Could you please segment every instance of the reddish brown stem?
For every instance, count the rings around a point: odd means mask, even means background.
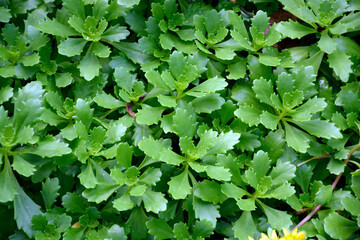
[[[134,118],[136,119],[135,113],[133,111],[132,107],[133,103],[131,102],[127,102],[126,105],[126,109],[129,114]]]
[[[294,229],[297,228],[299,228],[305,224],[305,223],[323,206],[319,204],[299,223],[296,225]],[[347,159],[344,162],[346,166],[351,157],[354,153],[356,151],[360,148],[360,144],[359,144],[352,148],[348,155]],[[332,185],[331,185],[333,190],[334,190],[340,179],[343,173],[343,172],[337,176]]]

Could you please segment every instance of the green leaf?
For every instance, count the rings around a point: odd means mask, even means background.
[[[204,220],[196,221],[195,223],[192,236],[193,236],[194,239],[202,239],[210,237],[213,233],[214,227],[211,222],[211,221],[203,219]]]
[[[36,52],[35,54],[29,55],[22,58],[21,61],[22,62],[24,66],[33,66],[39,63],[40,61],[40,57]]]
[[[82,196],[89,200],[87,201],[99,203],[108,199],[119,187],[119,185],[99,184],[92,189],[86,189],[82,194]]]
[[[174,177],[171,177],[171,180],[168,182],[169,188],[168,192],[171,194],[174,199],[185,199],[190,193],[192,188],[191,187],[189,183],[188,175],[188,171],[186,168],[182,173]]]
[[[13,201],[15,197],[16,194],[18,194],[17,183],[15,178],[13,174],[9,163],[8,160],[5,160],[4,168],[0,174],[0,189],[2,189],[2,194],[0,194],[0,202],[4,202]]]
[[[56,86],[62,88],[66,87],[72,83],[73,79],[72,75],[70,75],[72,74],[67,72],[65,73],[56,73],[55,76]]]
[[[207,165],[205,169],[206,172],[210,178],[220,181],[229,181],[231,178],[231,174],[228,169],[221,166],[213,166]]]
[[[165,149],[165,150],[161,152],[160,160],[169,164],[175,165],[179,165],[183,162],[188,160],[187,159],[176,153],[169,149]]]
[[[136,116],[136,120],[139,124],[143,124],[150,125],[158,123],[158,122],[161,118],[161,116],[165,108],[161,107],[148,107],[144,108],[144,106],[142,109],[138,111],[135,115]]]
[[[294,112],[288,114],[295,120],[298,121],[308,121],[311,119],[312,115],[323,110],[324,110],[327,105],[324,98],[318,98],[315,96],[316,97],[312,98],[300,106],[296,108]]]
[[[198,113],[210,113],[221,108],[221,107],[225,102],[225,101],[219,94],[215,93],[211,93],[204,96],[205,97],[200,97],[193,100],[192,103],[194,107],[195,112]]]
[[[177,108],[173,117],[173,128],[175,132],[176,133],[177,133],[179,137],[183,137],[187,136],[188,137],[192,137],[194,136],[197,123],[196,120],[196,114],[192,113],[188,110],[187,109]]]
[[[53,179],[48,178],[45,182],[42,183],[42,189],[41,193],[45,204],[46,209],[50,209],[55,202],[57,197],[61,194],[57,193],[60,188],[59,182],[58,178],[51,178]]]
[[[126,223],[128,227],[131,226],[129,229],[130,229],[130,233],[131,239],[138,240],[146,239],[146,238],[148,234],[148,230],[146,226],[146,223],[148,219],[143,209],[144,208],[137,207],[132,210],[129,218],[127,222]]]
[[[260,122],[260,116],[262,113],[262,111],[253,106],[245,105],[241,106],[240,105],[239,109],[234,112],[235,116],[236,116],[246,123],[250,126],[257,126]]]
[[[266,111],[262,111],[264,112],[260,115],[260,121],[265,127],[269,129],[274,130],[276,129],[278,124],[282,117],[274,115]]]
[[[159,181],[162,174],[160,169],[150,167],[139,177],[139,181],[149,185],[154,185]]]
[[[286,213],[287,212],[277,210],[268,206],[264,204],[259,201],[260,202],[258,202],[264,211],[267,217],[269,224],[275,229],[279,231],[283,228],[287,229],[292,225],[291,216]]]
[[[224,78],[220,78],[216,76],[217,77],[211,78],[198,85],[186,92],[186,95],[188,95],[196,97],[202,97],[206,95],[208,93],[213,93],[215,92],[223,89],[228,85],[225,79]]]
[[[310,139],[309,135],[302,131],[286,123],[285,124],[285,131],[286,141],[288,145],[297,151],[302,152],[300,153],[305,153],[306,151],[309,147],[309,143]]]
[[[177,104],[176,99],[174,96],[158,95],[158,100],[159,102],[162,106],[171,108],[176,107]]]
[[[101,39],[106,41],[113,42],[118,42],[121,40],[125,39],[130,33],[126,28],[127,27],[120,27],[117,25],[113,26],[111,26],[101,35]]]
[[[142,197],[144,202],[145,209],[149,212],[159,213],[161,211],[165,211],[167,208],[167,202],[168,202],[164,196],[164,194],[159,192],[155,192],[151,190],[149,187],[145,193],[144,193]]]
[[[326,53],[329,54],[333,53],[337,48],[337,42],[326,33],[322,32],[321,35],[320,39],[318,43],[318,47]]]
[[[109,57],[110,53],[111,53],[110,48],[106,46],[99,42],[94,42],[93,45],[93,53],[97,56],[101,58],[105,58]]]
[[[349,58],[351,57],[339,50],[335,50],[330,54],[328,55],[328,59],[329,65],[334,71],[336,74],[343,82],[347,82],[352,71],[351,67],[353,64],[351,60]]]
[[[113,207],[120,211],[125,211],[130,209],[133,208],[134,205],[130,197],[129,193],[126,193],[119,198],[113,201]]]
[[[289,162],[279,162],[272,170],[269,176],[272,178],[272,181],[274,185],[285,183],[294,178],[295,176],[296,167],[292,164]]]
[[[84,46],[88,42],[81,38],[67,38],[66,40],[62,41],[61,42],[58,46],[58,50],[60,54],[70,57],[78,55],[80,55],[83,50]]]
[[[39,142],[37,146],[31,150],[31,153],[38,155],[42,157],[51,157],[60,156],[71,153],[73,151],[69,148],[67,143],[61,142],[58,138],[57,140],[51,136],[47,136],[43,141]]]
[[[356,198],[351,195],[349,196],[347,196],[342,199],[341,202],[346,210],[354,216],[356,216],[360,215],[360,210],[358,206],[360,206],[360,200]]]
[[[324,220],[324,228],[327,234],[329,234],[332,238],[337,239],[344,240],[349,238],[353,233],[359,229],[359,227],[356,222],[351,221],[335,212],[331,212]]]
[[[142,196],[145,192],[147,188],[145,185],[136,185],[132,187],[129,193],[130,193],[131,196]]]
[[[122,107],[125,107],[125,103],[120,101],[111,95],[104,92],[101,92],[95,96],[94,101],[100,106],[107,109],[114,109]]]
[[[186,224],[181,222],[174,224],[173,233],[174,233],[174,237],[178,240],[187,240],[189,237],[189,230]]]
[[[13,155],[14,159],[12,165],[13,169],[19,173],[20,174],[26,177],[29,177],[33,175],[36,169],[35,170],[35,166],[24,159],[19,155]]]
[[[214,205],[211,203],[205,202],[195,197],[193,203],[193,208],[195,212],[195,217],[201,220],[206,220],[212,223],[212,226],[215,227],[217,221],[216,219],[220,217],[220,214],[218,210],[218,206]]]
[[[85,128],[88,129],[89,129],[91,123],[94,110],[90,108],[90,104],[82,99],[80,98],[78,99],[77,99],[75,107],[75,114],[74,118],[84,124]]]
[[[295,124],[307,131],[309,133],[316,136],[317,137],[322,137],[327,139],[336,138],[342,138],[342,134],[341,134],[339,129],[332,123],[331,123],[326,120],[308,120],[310,121],[300,122],[295,122]]]
[[[13,95],[13,88],[9,86],[6,86],[0,89],[0,104],[1,104],[9,100]]]
[[[327,185],[325,186],[321,186],[317,192],[316,193],[315,199],[315,203],[318,204],[324,205],[330,201],[332,197],[332,192],[333,190],[331,185]]]
[[[151,137],[149,138],[145,138],[141,141],[140,141],[138,145],[141,150],[147,155],[151,157],[156,160],[159,160],[161,155],[161,154],[165,148],[163,144],[162,144],[160,140],[156,140]]]
[[[268,81],[261,77],[262,78],[254,80],[253,85],[253,89],[255,93],[257,98],[262,102],[267,104],[271,106],[272,104],[272,102],[270,98],[271,94],[274,92],[272,83],[270,82],[272,81]]]
[[[303,25],[296,21],[296,22],[290,19],[288,20],[290,21],[286,22],[282,21],[276,25],[276,30],[280,32],[283,36],[288,37],[289,37],[292,39],[299,39],[305,36],[313,33],[317,33],[316,29],[307,27]]]
[[[72,14],[77,16],[83,19],[85,18],[85,13],[84,4],[82,0],[63,0],[63,4],[66,9]]]
[[[79,35],[79,33],[73,29],[68,26],[61,23],[55,20],[46,19],[46,20],[42,22],[38,25],[35,27],[39,30],[45,33],[51,34],[52,35],[64,37],[75,36]]]
[[[14,67],[15,66],[7,65],[9,66],[1,67],[0,68],[0,76],[1,76],[5,78],[11,77],[15,75],[16,75],[17,72],[16,71]]]
[[[250,211],[244,211],[241,216],[235,223],[233,227],[234,235],[237,238],[241,240],[247,240],[249,236],[252,237],[257,231],[256,226],[254,222]]]
[[[4,8],[5,7],[0,7],[0,22],[9,22],[12,16],[11,17],[10,9]]]
[[[87,188],[94,188],[98,182],[97,178],[95,177],[94,172],[92,166],[90,162],[88,162],[86,169],[78,175],[78,177],[80,181],[81,184]]]
[[[99,75],[99,70],[101,67],[101,66],[98,59],[95,55],[91,49],[90,51],[88,51],[86,55],[80,62],[78,66],[78,67],[80,71],[80,76],[84,77],[86,79],[85,80],[89,81],[93,79],[95,77]]]
[[[130,167],[132,159],[133,151],[132,147],[130,147],[128,143],[120,143],[118,146],[117,150],[116,159],[117,160],[119,165],[126,168]]]
[[[18,91],[18,93],[14,99],[14,124],[17,134],[21,128],[30,125],[32,125],[39,121],[43,110],[43,100],[42,96],[44,91],[42,88],[41,83],[36,81],[34,81],[29,83],[24,87]]]
[[[204,180],[204,181],[198,184],[194,192],[194,195],[199,198],[205,201],[211,202],[215,204],[221,203],[225,201],[227,198],[221,191],[221,187],[218,183],[214,181]]]
[[[213,147],[209,149],[207,153],[208,155],[213,154],[223,154],[225,153],[229,150],[233,149],[235,144],[236,145],[239,141],[240,135],[239,133],[235,133],[232,131],[228,131],[230,132],[223,133],[223,132],[219,134],[216,140],[217,142],[217,144],[213,145]]]
[[[29,237],[33,237],[36,231],[30,227],[32,226],[31,221],[32,217],[36,215],[42,214],[41,209],[40,211],[40,206],[35,203],[32,199],[28,197],[26,193],[18,186],[17,187],[18,194],[15,196],[14,203],[14,213],[15,211],[14,217],[16,221],[18,229],[22,229]]]
[[[83,234],[86,229],[87,228],[70,228],[66,230],[63,236],[64,240],[81,240],[81,238]]]
[[[67,212],[74,213],[81,213],[85,212],[85,207],[84,200],[81,196],[74,192],[67,192],[62,198],[62,205],[65,207]]]
[[[154,239],[156,240],[169,239],[174,237],[174,234],[172,233],[172,229],[164,220],[155,218],[152,218],[152,219],[146,222],[146,225],[149,230],[149,233],[155,237]]]

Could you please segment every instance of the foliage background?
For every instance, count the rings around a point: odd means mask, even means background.
[[[360,1],[356,0],[249,0],[229,1],[143,0],[1,0],[0,5],[0,188],[0,237],[12,239],[243,239],[260,237],[261,232],[299,227],[311,239],[358,239],[360,232],[359,117],[360,107],[359,61]]]

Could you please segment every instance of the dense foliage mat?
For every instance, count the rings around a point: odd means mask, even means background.
[[[230,1],[148,0],[1,0],[0,6],[0,239],[114,239],[244,239],[261,237],[261,233],[275,234],[275,230],[291,239],[289,231],[296,228],[310,239],[358,239],[360,235],[360,149],[359,139],[360,123],[360,48],[359,44],[360,22],[360,0],[237,0]]]

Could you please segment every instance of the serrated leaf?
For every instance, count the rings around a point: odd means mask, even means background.
[[[221,108],[221,107],[225,102],[225,101],[220,95],[220,94],[215,93],[211,93],[204,96],[205,97],[200,97],[193,100],[192,103],[194,107],[195,112],[198,113],[210,113]]]
[[[308,120],[310,121],[300,122],[295,122],[295,124],[307,131],[309,133],[318,137],[322,137],[327,139],[336,138],[342,138],[342,134],[341,134],[339,129],[332,123],[331,123],[326,120]]]
[[[290,197],[294,195],[296,192],[294,187],[289,183],[284,183],[276,188],[267,192],[263,197],[269,198],[273,198],[278,199],[285,200]]]
[[[43,110],[43,101],[42,97],[44,90],[43,90],[40,82],[33,81],[27,84],[26,86],[19,90],[18,94],[14,98],[14,125],[17,133],[22,127],[26,126],[31,125],[39,121]]]
[[[188,171],[186,168],[182,173],[174,177],[171,177],[171,180],[168,182],[169,188],[168,192],[171,194],[174,199],[185,199],[190,193],[192,188],[191,187],[189,183],[188,175]]]
[[[318,204],[324,205],[330,201],[332,197],[332,194],[333,190],[331,185],[327,185],[325,186],[321,186],[316,193],[315,199],[315,203]]]
[[[294,120],[299,121],[307,121],[311,119],[312,115],[318,112],[324,110],[327,105],[324,98],[317,98],[315,95],[315,97],[309,100],[300,106],[296,108],[294,112],[289,114]]]
[[[68,154],[72,152],[73,151],[69,148],[67,143],[61,142],[58,138],[57,140],[50,136],[46,137],[43,141],[39,142],[37,146],[31,150],[31,153],[34,154],[38,155],[42,157],[51,157],[60,156]]]
[[[156,140],[151,137],[149,138],[145,138],[141,141],[140,141],[138,145],[141,150],[147,155],[151,157],[156,160],[159,160],[161,155],[161,154],[165,148],[162,144],[160,140]]]
[[[323,51],[328,54],[330,54],[334,52],[337,48],[337,42],[326,33],[322,32],[321,35],[320,39],[318,43],[318,47]]]
[[[161,118],[161,116],[165,108],[161,107],[145,107],[147,108],[143,108],[140,110],[135,114],[136,118],[136,121],[140,124],[144,124],[149,125],[156,124]]]
[[[29,237],[33,237],[36,231],[30,227],[32,226],[31,221],[32,217],[36,215],[42,214],[40,206],[35,203],[18,185],[17,188],[18,194],[15,196],[14,201],[14,213],[15,211],[14,217],[16,221],[18,229],[22,229]]]
[[[179,240],[187,240],[189,237],[189,231],[187,225],[184,223],[180,222],[175,224],[174,223],[173,234],[174,232],[174,237]]]
[[[195,197],[193,203],[193,208],[195,212],[195,217],[201,220],[206,220],[211,222],[213,227],[215,226],[217,221],[216,219],[220,217],[220,214],[218,210],[218,206],[211,203],[209,203],[202,201],[202,200]]]
[[[149,168],[139,177],[139,181],[145,183],[149,185],[154,185],[159,181],[162,174],[160,170],[160,169],[153,168]]]
[[[336,74],[343,82],[347,82],[352,71],[351,67],[354,63],[349,59],[350,57],[341,51],[339,50],[335,50],[330,54],[328,55],[328,59],[329,65],[334,71]]]
[[[110,48],[99,42],[94,42],[93,45],[93,51],[94,55],[95,55],[101,58],[105,58],[109,57],[109,56],[111,52]]]
[[[216,141],[218,142],[214,146],[207,151],[207,153],[208,155],[213,154],[224,154],[229,150],[233,149],[235,144],[236,145],[239,141],[240,135],[239,133],[235,133],[232,131],[228,131],[230,132],[223,133],[223,132],[218,135]]]
[[[17,184],[16,182],[9,163],[8,161],[5,161],[4,167],[1,173],[0,174],[0,189],[2,189],[2,193],[0,195],[0,202],[4,202],[13,201],[15,197],[16,194],[18,194]]]
[[[194,195],[199,198],[205,201],[211,202],[215,204],[221,203],[225,201],[227,198],[221,191],[221,187],[217,182],[213,181],[204,180],[204,181],[198,184],[194,192]]]
[[[70,27],[59,22],[55,20],[46,19],[46,20],[37,25],[36,28],[41,31],[52,35],[64,37],[75,36],[79,35],[79,33]]]
[[[108,199],[119,187],[119,185],[115,184],[116,185],[102,184],[98,184],[92,189],[86,189],[82,194],[82,196],[89,200],[87,201],[99,203]]]
[[[272,100],[271,102],[270,97],[274,90],[273,91],[273,86],[271,82],[272,81],[268,81],[261,77],[262,78],[254,80],[252,89],[253,89],[256,95],[256,96],[260,101],[269,105],[272,105]]]
[[[126,193],[119,198],[113,201],[113,207],[120,211],[125,211],[130,209],[133,208],[134,205],[130,197],[129,193]]]
[[[207,165],[205,169],[206,172],[210,178],[220,181],[229,181],[231,178],[231,174],[229,170],[230,169],[225,168],[221,166],[213,166]]]
[[[313,33],[317,33],[316,29],[308,27],[307,27],[296,21],[296,22],[290,19],[289,20],[288,22],[281,21],[283,22],[278,23],[276,26],[277,31],[279,31],[282,35],[286,37],[290,37],[292,39],[299,39],[305,36]]]
[[[155,192],[147,188],[146,192],[142,195],[142,197],[146,211],[150,212],[158,213],[161,211],[165,211],[167,208],[167,202],[168,202],[164,196],[164,194],[159,192]]]
[[[85,80],[89,81],[93,79],[95,77],[99,75],[99,70],[101,67],[101,66],[98,59],[95,55],[92,50],[90,52],[89,50],[85,57],[81,60],[78,66],[78,67],[80,71],[80,76],[84,77],[86,79]]]
[[[224,78],[220,78],[216,76],[217,77],[211,78],[198,85],[186,92],[186,95],[188,95],[196,97],[202,97],[206,95],[208,93],[213,93],[219,90],[221,90],[225,88],[228,85],[225,79]]]
[[[265,127],[269,129],[274,130],[276,129],[278,124],[281,119],[280,116],[277,116],[266,111],[262,111],[264,112],[260,115],[260,121]]]
[[[333,238],[337,239],[344,240],[351,236],[353,233],[359,229],[359,227],[356,222],[354,222],[342,216],[335,212],[331,212],[324,220],[324,228],[327,234],[328,234]]]
[[[81,38],[67,38],[58,45],[58,50],[60,54],[70,57],[78,55],[80,55],[83,50],[84,46],[88,42]]]
[[[287,212],[277,210],[266,205],[260,202],[259,202],[267,217],[269,224],[275,229],[279,231],[280,230],[283,228],[288,229],[292,223],[291,218],[291,216],[286,213]]]
[[[64,73],[56,73],[55,76],[56,86],[62,88],[66,87],[72,83],[73,79],[72,75],[70,74],[72,73],[66,72]]]
[[[203,219],[204,220],[196,221],[195,223],[192,236],[195,238],[193,239],[202,239],[210,237],[213,233],[214,227],[211,222],[211,221]]]
[[[97,94],[94,99],[95,102],[100,106],[107,109],[114,109],[122,107],[125,107],[125,103],[120,101],[111,95],[104,92]]]
[[[154,239],[156,240],[169,239],[174,237],[174,234],[172,233],[172,229],[164,220],[155,218],[152,218],[152,219],[146,222],[146,225],[149,230],[149,233],[155,237]]]
[[[176,153],[169,149],[166,149],[161,152],[160,160],[169,164],[175,165],[179,165],[183,162],[188,160],[187,159],[180,155]]]
[[[347,196],[342,199],[341,202],[346,210],[354,216],[356,216],[360,215],[360,208],[357,206],[360,206],[360,200],[356,198],[351,195],[349,196]]]
[[[304,153],[306,152],[306,151],[309,147],[309,143],[310,139],[309,135],[302,131],[286,123],[285,124],[285,131],[286,141],[288,145],[297,151]]]
[[[80,99],[77,99],[75,107],[75,114],[74,118],[84,124],[85,128],[88,129],[89,129],[91,123],[94,110],[90,108],[90,104],[86,101],[82,100],[84,99],[78,98]]]
[[[81,213],[85,212],[85,206],[83,198],[74,192],[67,192],[62,198],[62,204],[66,209],[68,212],[73,213]]]
[[[90,162],[88,162],[86,169],[78,175],[78,177],[80,181],[81,184],[87,188],[94,188],[98,182],[97,178],[95,176],[92,166]]]
[[[237,238],[241,240],[247,240],[249,236],[252,237],[257,231],[256,226],[254,222],[250,211],[244,211],[241,216],[235,223],[233,227],[234,235]]]
[[[59,182],[58,178],[51,178],[53,179],[48,178],[45,182],[42,183],[42,189],[41,193],[44,200],[45,205],[46,209],[50,209],[55,202],[57,197],[61,194],[57,193],[60,188]]]
[[[239,117],[242,121],[248,124],[250,125],[248,126],[257,126],[260,122],[260,116],[262,113],[262,111],[253,106],[245,105],[241,106],[240,105],[239,109],[234,112],[235,116]]]
[[[130,33],[125,27],[121,27],[117,25],[113,26],[111,26],[101,35],[101,39],[111,42],[118,42],[121,40],[126,38]]]
[[[20,174],[26,177],[29,177],[33,175],[36,169],[35,170],[35,166],[24,159],[19,155],[14,155],[14,159],[12,165],[13,169]]]
[[[279,162],[272,170],[269,176],[271,177],[274,185],[285,183],[295,177],[295,175],[296,167],[292,164],[289,162]]]

